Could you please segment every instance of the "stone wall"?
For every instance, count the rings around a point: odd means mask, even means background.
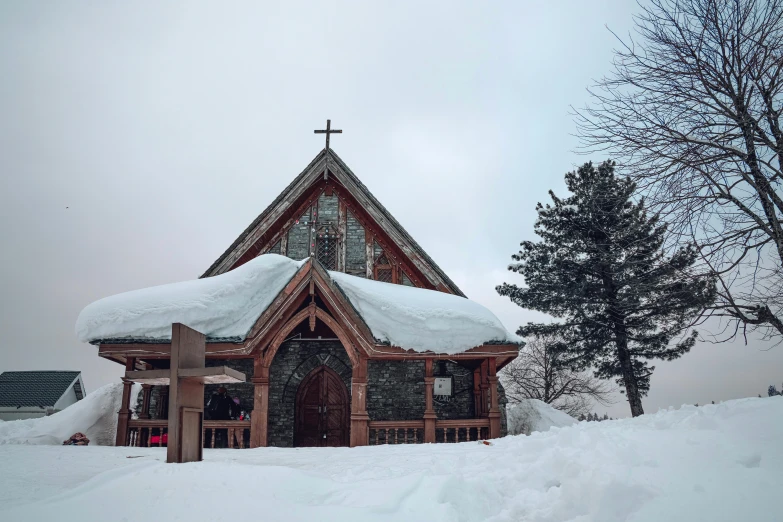
[[[361,277],[366,277],[366,261],[365,232],[364,228],[348,210],[346,225],[346,236],[344,242],[346,250],[345,261],[346,267],[346,273]]]
[[[338,219],[338,198],[334,195],[328,196],[324,193],[319,195],[318,204],[318,209],[317,222],[322,225],[325,224],[331,224],[336,230]]]
[[[425,405],[424,361],[383,361],[369,360],[368,365],[367,409],[371,420],[420,420],[423,416]],[[449,398],[434,398],[434,408],[439,419],[460,419],[475,418],[475,406],[473,396],[473,371],[454,363],[445,362],[445,372],[454,376],[454,396]],[[434,369],[437,375],[440,366],[436,361]]]
[[[418,420],[423,417],[424,409],[424,362],[412,360],[398,361],[386,361],[368,360],[367,410],[371,420]]]
[[[351,362],[341,343],[336,340],[307,341],[299,340],[293,340],[283,343],[274,358],[270,370],[268,433],[268,442],[270,446],[283,447],[292,447],[294,442],[295,404],[297,391],[300,383],[316,367],[326,365],[341,376],[350,397],[352,371]]]
[[[299,222],[292,225],[288,232],[287,252],[284,254],[293,259],[298,260],[307,258],[310,253],[310,231],[312,225],[310,214],[310,208],[299,218]]]

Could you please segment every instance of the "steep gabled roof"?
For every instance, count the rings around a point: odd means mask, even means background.
[[[53,407],[79,376],[81,372],[75,371],[9,371],[0,374],[0,407],[15,407],[19,406],[26,407],[32,406]]]
[[[252,247],[263,232],[274,224],[280,216],[302,196],[308,188],[320,180],[324,171],[328,168],[329,173],[375,218],[376,223],[402,250],[435,288],[444,287],[455,294],[464,297],[463,293],[457,286],[366,187],[334,151],[323,149],[310,163],[250,225],[210,267],[201,277],[210,277],[230,270],[234,263]]]

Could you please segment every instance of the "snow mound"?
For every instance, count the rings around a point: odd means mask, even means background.
[[[114,445],[117,421],[117,413],[121,407],[122,383],[115,383],[101,387],[69,407],[50,416],[32,419],[9,421],[0,421],[0,444],[60,445],[76,432],[84,433],[90,441],[90,445]],[[135,404],[141,385],[135,384],[132,389],[131,404]]]
[[[232,271],[217,276],[141,289],[116,295],[99,300],[84,308],[77,319],[76,332],[79,341],[86,342],[104,339],[137,339],[170,340],[172,323],[182,323],[212,338],[237,338],[244,339],[253,324],[290,280],[304,262],[273,254],[259,256]]]
[[[510,404],[506,406],[508,433],[510,435],[529,435],[533,432],[544,432],[553,427],[559,428],[569,426],[577,423],[577,420],[565,413],[537,399],[529,399],[514,404]]]
[[[446,354],[460,353],[485,343],[519,343],[522,339],[508,332],[496,316],[484,306],[465,298],[442,292],[370,280],[337,272],[329,272],[331,276],[366,323],[378,341],[419,352],[428,351]]]
[[[203,520],[258,521],[261,508],[264,520],[294,522],[401,522],[662,522],[724,521],[765,522],[781,519],[780,471],[783,466],[783,397],[730,401],[716,405],[693,406],[609,422],[586,422],[525,437],[511,436],[496,440],[489,446],[475,442],[455,444],[405,444],[350,448],[265,448],[238,450],[204,450],[204,462],[181,465],[165,464],[166,448],[40,447],[0,446],[0,520],[49,520],[83,522],[111,520]]]

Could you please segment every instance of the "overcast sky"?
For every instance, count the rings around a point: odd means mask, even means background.
[[[521,240],[533,238],[536,202],[546,200],[548,188],[564,196],[563,174],[587,159],[572,152],[576,145],[569,105],[584,106],[590,81],[609,71],[614,40],[605,26],[621,33],[629,30],[636,3],[627,0],[595,2],[190,2],[1,2],[0,12],[0,370],[81,369],[88,391],[120,379],[121,366],[98,358],[96,348],[76,341],[73,324],[81,309],[94,300],[123,291],[198,277],[323,147],[323,137],[312,134],[330,118],[344,133],[332,138],[332,148],[468,296],[491,308],[510,329],[544,316],[520,309],[494,293],[494,285],[519,278],[505,269]],[[672,405],[753,396],[783,381],[783,350],[751,339],[749,344],[701,344],[679,361],[658,363],[644,407],[648,413]],[[596,408],[613,416],[628,416],[628,404]]]

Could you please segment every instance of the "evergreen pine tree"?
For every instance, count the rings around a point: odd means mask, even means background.
[[[770,397],[779,395],[779,393],[777,390],[775,385],[770,385],[768,389],[768,396]]]
[[[713,279],[691,276],[689,272],[696,259],[695,247],[690,246],[678,249],[669,257],[663,251],[666,227],[657,216],[648,217],[643,199],[637,203],[631,200],[636,187],[630,180],[615,178],[613,162],[604,162],[597,169],[590,162],[564,176],[571,197],[560,199],[550,190],[551,205],[538,204],[535,231],[541,242],[524,241],[510,269],[523,275],[526,287],[506,283],[497,287],[497,291],[522,307],[550,314],[562,320],[554,323],[529,323],[518,330],[521,336],[559,334],[565,339],[557,347],[563,354],[563,360],[576,369],[595,368],[597,377],[615,379],[624,389],[634,417],[643,414],[641,399],[648,391],[653,370],[646,361],[652,359],[673,360],[688,352],[697,340],[695,330],[671,347],[669,342],[687,329],[692,319],[714,300],[715,286]]]

